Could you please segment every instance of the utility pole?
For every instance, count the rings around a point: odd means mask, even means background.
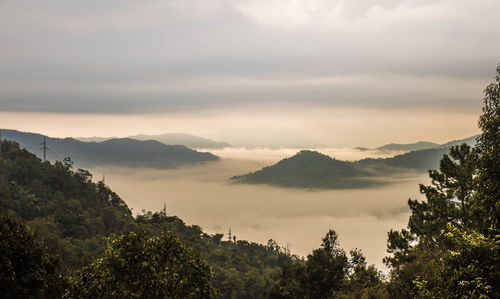
[[[47,161],[46,160],[46,152],[48,148],[46,145],[46,138],[44,135],[44,140],[42,144],[41,142],[42,148],[40,149],[43,149],[43,162]]]
[[[163,212],[163,216],[167,217],[165,216],[167,216],[166,209],[166,203],[164,203]]]

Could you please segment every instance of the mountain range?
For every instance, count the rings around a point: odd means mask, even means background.
[[[362,147],[357,147],[353,149],[363,151],[374,150],[382,152],[405,152],[422,150],[429,149],[444,147],[449,147],[453,145],[457,145],[462,143],[466,143],[470,145],[475,144],[475,140],[478,135],[476,135],[471,137],[459,140],[455,140],[444,144],[439,144],[431,142],[424,141],[420,141],[415,143],[405,144],[394,143],[386,144],[377,148],[373,149]]]
[[[99,142],[85,142],[72,138],[53,138],[39,134],[2,129],[2,139],[12,140],[18,142],[21,146],[34,153],[41,158],[42,154],[41,144],[45,138],[48,149],[47,152],[47,159],[52,161],[61,160],[66,157],[70,157],[78,167],[90,167],[98,165],[112,165],[132,167],[173,168],[186,164],[213,161],[220,159],[216,156],[207,152],[199,152],[191,149],[183,145],[166,145],[158,141],[150,140],[142,141],[129,138],[121,138],[111,139]]]
[[[474,146],[477,135],[465,139],[452,141],[435,148],[417,150],[387,158],[368,158],[353,162],[347,161],[340,161],[315,151],[304,150],[289,158],[284,159],[273,165],[265,167],[260,170],[243,175],[233,176],[231,180],[237,183],[264,184],[286,187],[330,189],[360,188],[389,183],[387,177],[392,174],[411,171],[422,172],[439,167],[439,160],[448,152],[450,147],[464,143]]]
[[[129,138],[143,141],[152,140],[158,141],[164,144],[169,145],[183,145],[190,148],[203,149],[219,149],[233,146],[229,143],[216,141],[209,139],[189,134],[181,133],[166,133],[168,134],[152,135],[145,135],[143,134],[130,136],[126,137]],[[111,137],[108,138],[104,137],[77,137],[78,140],[88,142],[100,142],[117,138]]]

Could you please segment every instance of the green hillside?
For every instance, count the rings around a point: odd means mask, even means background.
[[[108,238],[112,239],[122,234],[141,229],[151,236],[158,236],[167,231],[172,232],[199,257],[210,264],[214,275],[210,283],[220,291],[222,298],[259,298],[276,282],[280,275],[282,266],[295,258],[283,250],[274,242],[264,245],[241,240],[222,241],[222,234],[209,236],[197,225],[189,226],[176,216],[167,216],[164,212],[148,213],[134,218],[126,204],[120,197],[101,182],[93,183],[91,174],[85,170],[72,168],[72,161],[68,159],[63,162],[43,162],[33,154],[19,147],[17,143],[5,140],[1,144],[0,173],[0,214],[7,214],[23,220],[38,231],[40,236],[59,258],[58,268],[65,275],[72,275],[73,271],[87,266],[96,267],[95,259],[104,255],[106,247],[110,244]]]

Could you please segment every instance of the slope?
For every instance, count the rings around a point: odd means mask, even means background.
[[[353,163],[337,160],[330,157],[314,151],[304,150],[291,157],[282,160],[273,166],[265,167],[258,171],[244,175],[231,177],[233,181],[240,183],[265,184],[275,185],[288,187],[311,188],[328,188],[335,189],[368,187],[378,183],[368,178],[372,175],[369,171],[357,167]]]

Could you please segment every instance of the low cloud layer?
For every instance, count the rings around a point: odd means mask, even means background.
[[[135,214],[144,209],[158,212],[166,203],[167,213],[179,216],[188,223],[200,225],[209,233],[227,233],[229,227],[237,238],[263,243],[272,237],[285,247],[288,243],[293,253],[305,256],[320,245],[321,239],[328,229],[333,228],[340,234],[341,246],[348,250],[357,247],[362,249],[366,254],[370,263],[376,263],[378,267],[382,267],[381,259],[385,256],[386,233],[390,229],[399,229],[406,225],[408,217],[407,198],[422,198],[418,191],[418,183],[429,182],[424,176],[409,176],[405,178],[391,178],[393,184],[378,188],[351,190],[327,190],[319,191],[282,188],[276,188],[264,185],[231,184],[227,179],[233,175],[253,171],[272,163],[268,157],[277,154],[242,150],[236,159],[222,156],[222,161],[171,170],[133,169],[101,167],[95,170],[96,175],[105,172],[107,184],[124,198]],[[344,156],[353,156],[345,153]]]
[[[481,91],[493,75],[500,50],[500,20],[497,15],[500,3],[494,0],[472,1],[433,0],[423,1],[388,0],[384,1],[300,1],[242,1],[105,1],[77,1],[55,0],[39,2],[17,0],[0,2],[0,67],[0,111],[13,111],[123,114],[217,109],[231,107],[261,107],[290,105],[324,107],[357,107],[400,108],[421,106],[433,109],[464,111],[477,108]]]

